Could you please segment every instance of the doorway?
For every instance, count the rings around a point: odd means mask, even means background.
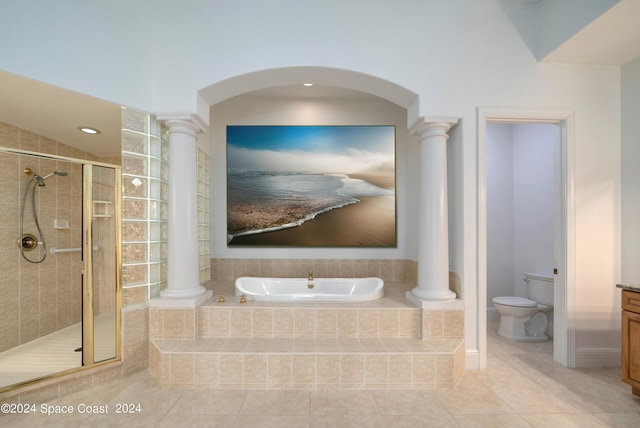
[[[570,112],[552,111],[494,109],[478,109],[478,281],[477,332],[480,368],[486,368],[487,360],[487,312],[489,296],[488,285],[487,153],[487,128],[493,124],[538,124],[551,125],[559,131],[559,144],[556,144],[554,192],[553,239],[554,314],[553,331],[553,360],[569,368],[575,366],[575,346],[571,315],[567,308],[572,307],[574,292],[574,260],[573,235],[574,223],[573,200],[573,117]],[[513,296],[517,294],[514,286]]]

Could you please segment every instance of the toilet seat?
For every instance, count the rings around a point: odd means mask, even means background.
[[[500,297],[496,297],[493,299],[493,303],[499,304],[507,306],[527,308],[534,308],[538,306],[538,303],[532,300],[525,298],[514,296],[502,296]]]

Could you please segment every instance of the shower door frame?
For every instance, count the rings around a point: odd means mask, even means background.
[[[8,153],[20,156],[26,156],[72,163],[82,165],[82,192],[83,216],[82,225],[82,255],[83,259],[82,280],[82,345],[83,349],[82,362],[80,366],[3,387],[0,387],[0,394],[25,386],[78,372],[105,364],[121,361],[122,354],[121,331],[122,285],[122,231],[121,208],[122,194],[121,165],[61,156],[6,147],[0,147],[0,153]],[[114,170],[114,200],[113,213],[115,234],[114,238],[115,254],[115,356],[104,361],[94,362],[93,295],[93,264],[92,250],[93,246],[92,227],[93,214],[92,179],[92,166],[110,168]]]
[[[82,296],[83,307],[82,314],[82,341],[83,345],[82,358],[82,367],[92,366],[101,363],[94,361],[94,328],[93,245],[94,200],[93,195],[93,167],[96,166],[114,169],[114,207],[113,212],[115,235],[115,278],[116,282],[115,303],[116,342],[115,357],[103,361],[108,362],[116,361],[121,358],[121,284],[121,167],[114,165],[96,162],[82,162],[83,172],[83,211],[82,244],[83,262],[82,283],[83,281]]]

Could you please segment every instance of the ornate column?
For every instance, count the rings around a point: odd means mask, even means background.
[[[161,291],[161,302],[157,306],[195,307],[211,296],[211,291],[207,291],[199,282],[198,214],[197,209],[197,160],[196,139],[197,133],[205,131],[207,126],[194,115],[188,114],[177,114],[175,115],[158,115],[157,119],[162,120],[168,129],[169,149],[169,159],[168,202],[169,206],[168,221],[168,250],[167,273],[167,288]]]
[[[447,166],[446,145],[449,129],[457,124],[458,119],[449,117],[437,118],[423,118],[418,119],[411,129],[412,134],[419,136],[421,166],[420,170],[419,241],[418,270],[418,285],[410,293],[421,300],[436,301],[452,301],[456,299],[456,295],[449,288],[448,202],[447,189]]]

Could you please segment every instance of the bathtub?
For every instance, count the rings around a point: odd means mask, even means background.
[[[365,278],[316,278],[312,279],[313,288],[308,287],[309,280],[305,278],[273,278],[251,277],[241,277],[235,280],[235,296],[245,295],[248,300],[274,302],[361,302],[375,300],[383,296],[384,292],[384,283],[382,279],[373,277]]]

